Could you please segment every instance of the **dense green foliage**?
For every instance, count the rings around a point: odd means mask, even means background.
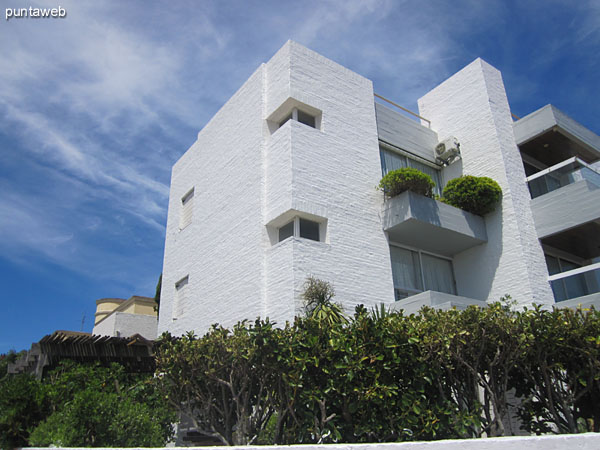
[[[97,447],[102,446],[162,446],[173,436],[172,424],[176,419],[174,411],[168,407],[153,384],[153,377],[126,374],[122,366],[115,364],[109,367],[78,364],[66,361],[41,381],[27,375],[5,376],[0,382],[0,422],[1,448],[10,448],[29,445],[42,446],[56,445]]]
[[[279,444],[329,442],[373,442],[509,435],[514,433],[508,420],[509,392],[514,389],[523,400],[519,411],[525,428],[535,432],[554,430],[570,432],[598,429],[600,418],[598,398],[600,391],[600,312],[563,310],[545,311],[539,309],[516,311],[499,302],[485,309],[472,307],[464,311],[424,309],[420,315],[405,316],[380,310],[370,313],[359,305],[352,320],[336,320],[311,314],[277,329],[271,322],[258,320],[254,324],[240,323],[232,330],[215,327],[203,337],[188,335],[181,338],[163,337],[156,356],[161,388],[174,406],[192,418],[201,433],[221,439],[224,444]]]
[[[416,169],[407,167],[388,172],[381,180],[378,188],[383,191],[387,197],[394,197],[408,190],[431,198],[433,197],[433,188],[436,186],[430,176]]]
[[[600,311],[559,309],[548,311],[537,307],[518,311],[506,300],[483,309],[471,307],[463,311],[424,308],[419,315],[408,316],[382,308],[370,312],[358,305],[353,317],[347,318],[333,301],[333,288],[329,283],[310,277],[304,287],[305,315],[279,329],[267,319],[240,323],[231,330],[216,325],[202,338],[191,334],[179,338],[163,335],[156,348],[157,377],[126,374],[121,366],[101,367],[65,362],[41,381],[27,375],[0,376],[0,447],[37,446],[163,446],[172,435],[175,409],[190,418],[200,432],[230,445],[400,441],[511,435],[517,432],[509,420],[509,405],[516,407],[524,430],[534,433],[574,433],[600,430]],[[6,362],[16,355],[0,357],[0,370],[6,371]]]
[[[47,413],[47,408],[44,401],[40,384],[36,379],[28,375],[22,374],[18,375],[5,375],[0,380],[0,449],[10,449],[18,447],[28,446],[28,437],[31,431],[44,417]]]
[[[450,180],[446,185],[443,191],[441,201],[469,212],[482,216],[493,211],[502,195],[502,191],[497,182],[490,178],[486,177],[477,177],[469,175],[463,175],[463,176]]]

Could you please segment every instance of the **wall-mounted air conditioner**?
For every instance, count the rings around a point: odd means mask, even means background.
[[[460,144],[455,137],[449,137],[438,144],[435,148],[436,161],[446,166],[459,159],[460,159]]]

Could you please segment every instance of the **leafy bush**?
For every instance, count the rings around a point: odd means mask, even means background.
[[[441,201],[469,212],[482,216],[493,211],[503,192],[497,182],[490,178],[486,177],[480,177],[464,175],[449,181],[443,191]]]
[[[24,374],[6,375],[0,379],[0,448],[9,449],[28,446],[29,432],[47,415],[47,409],[41,393],[42,389],[41,383],[32,376]]]
[[[388,197],[394,197],[408,190],[421,195],[431,198],[433,197],[433,188],[436,186],[430,176],[414,168],[401,168],[387,173],[381,180],[378,188],[383,191]]]
[[[317,315],[298,317],[283,328],[275,328],[271,322],[258,320],[251,326],[241,322],[231,331],[216,326],[201,339],[190,335],[181,338],[163,337],[157,353],[157,368],[164,392],[173,405],[192,418],[201,433],[220,438],[226,444],[275,444],[407,441],[509,435],[518,432],[510,427],[508,394],[513,389],[521,399],[520,413],[522,428],[534,432],[564,432],[599,431],[600,425],[600,312],[562,309],[551,312],[538,309],[517,312],[509,304],[495,303],[484,309],[470,307],[464,311],[423,309],[420,315],[404,316],[398,312],[371,313],[359,305],[352,319],[346,322],[321,320]]]
[[[160,395],[152,375],[128,375],[122,366],[115,364],[108,367],[64,361],[40,381],[26,374],[12,375],[8,374],[0,379],[0,449],[30,446],[80,446],[95,447],[102,446],[137,447],[141,446],[156,447],[163,446],[173,435],[172,424],[176,417]]]

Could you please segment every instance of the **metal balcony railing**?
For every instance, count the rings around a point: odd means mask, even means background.
[[[550,281],[556,302],[575,298],[600,292],[600,262],[567,271],[554,274],[549,276],[548,280]]]
[[[431,128],[431,121],[412,111],[386,98],[376,93],[374,93],[374,97],[379,99],[390,104],[399,109],[413,116],[414,117],[419,119],[427,123],[428,128]]]
[[[581,180],[586,180],[600,187],[600,174],[587,163],[576,157],[572,157],[555,165],[534,174],[526,178],[528,184],[532,199],[548,193],[565,186]]]

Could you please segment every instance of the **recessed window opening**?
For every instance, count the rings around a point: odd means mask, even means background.
[[[456,284],[452,264],[452,260],[442,257],[417,250],[412,250],[395,245],[391,245],[390,250],[395,296],[396,301],[403,299],[408,297],[428,290],[446,293],[456,295]]]
[[[279,127],[283,126],[286,123],[290,120],[294,120],[309,126],[316,129],[316,117],[310,114],[300,110],[297,108],[293,108],[291,113],[286,116],[283,120],[279,122]]]
[[[175,297],[175,301],[173,307],[173,312],[172,317],[174,321],[181,317],[187,307],[188,285],[189,280],[189,276],[186,276],[175,284],[176,293]]]
[[[193,215],[193,208],[194,188],[189,191],[182,197],[181,202],[180,224],[179,228],[181,230],[191,224]]]
[[[316,241],[321,241],[320,223],[304,218],[296,217],[278,229],[278,234],[279,232],[278,241],[280,242],[292,236],[299,237]]]

